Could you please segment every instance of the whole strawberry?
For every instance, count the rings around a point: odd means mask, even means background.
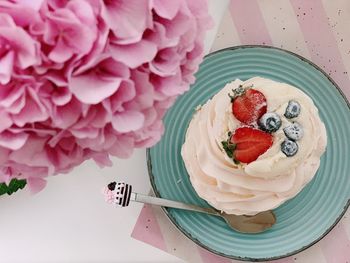
[[[232,112],[235,118],[244,124],[249,125],[255,125],[260,117],[266,113],[267,109],[267,105],[265,96],[259,91],[251,88],[244,88],[240,86],[240,87],[233,91],[235,96],[230,96],[232,100]]]

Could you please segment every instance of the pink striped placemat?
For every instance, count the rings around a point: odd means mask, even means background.
[[[245,44],[252,44],[269,45],[286,49],[296,53],[309,59],[324,69],[337,83],[342,89],[349,100],[350,98],[350,31],[349,27],[350,21],[350,0],[231,0],[230,6],[224,16],[215,41],[212,48],[213,51],[227,47]],[[218,263],[239,262],[215,255],[194,244],[175,228],[160,208],[144,205],[131,235],[134,238],[149,244],[176,256],[187,262],[210,263]],[[302,262],[311,263],[350,263],[350,211],[348,211],[339,224],[322,240],[310,248],[294,256],[273,262],[282,263]]]

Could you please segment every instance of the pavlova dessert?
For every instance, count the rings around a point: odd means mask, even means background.
[[[299,193],[303,188],[315,175],[320,164],[320,158],[326,147],[327,139],[325,126],[319,116],[318,111],[311,98],[298,88],[290,85],[259,77],[255,77],[243,82],[238,79],[228,84],[211,99],[203,105],[198,107],[189,125],[182,151],[182,156],[192,184],[198,195],[215,208],[229,214],[246,215],[254,215],[260,212],[273,209]]]

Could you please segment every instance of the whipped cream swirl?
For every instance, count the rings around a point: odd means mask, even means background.
[[[229,214],[246,215],[253,215],[260,212],[276,208],[287,200],[296,196],[314,176],[320,164],[320,158],[326,147],[327,139],[325,126],[319,117],[318,110],[309,96],[297,88],[290,85],[259,77],[255,77],[243,82],[238,79],[228,84],[212,98],[203,105],[198,107],[189,125],[186,135],[185,142],[182,148],[182,156],[192,184],[198,195],[215,208]],[[242,124],[232,115],[230,98],[228,96],[232,89],[236,89],[239,85],[252,86],[265,95],[267,102],[267,112],[276,112],[282,118],[282,126],[277,132],[273,133],[273,145],[256,160],[248,164],[236,164],[227,155],[222,147],[221,142],[227,140],[228,131],[232,132]],[[296,155],[289,157],[282,153],[280,146],[286,137],[282,129],[295,120],[302,126],[304,131],[304,136],[298,141],[299,149]],[[301,111],[298,117],[292,120],[285,118],[284,113],[290,99],[298,101],[301,106]]]

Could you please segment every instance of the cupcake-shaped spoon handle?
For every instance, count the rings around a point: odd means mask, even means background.
[[[213,208],[207,208],[194,205],[166,199],[150,196],[132,192],[132,185],[121,182],[117,183],[115,182],[111,182],[104,191],[106,197],[106,201],[110,203],[115,203],[119,207],[124,207],[129,205],[130,201],[138,202],[148,204],[155,205],[172,208],[194,211],[208,214],[217,215],[221,214]]]

